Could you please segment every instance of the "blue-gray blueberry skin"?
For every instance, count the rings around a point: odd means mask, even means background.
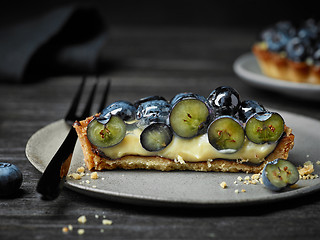
[[[214,112],[215,116],[228,115],[235,115],[238,111],[238,110],[240,103],[240,98],[239,94],[236,90],[231,87],[225,86],[221,86],[212,91],[208,97],[209,104],[210,104]]]
[[[167,101],[163,96],[153,95],[154,96],[150,96],[144,97],[136,101],[135,101],[133,105],[137,108],[138,108],[140,104],[151,101],[156,100],[160,100]]]
[[[253,114],[262,112],[266,112],[266,110],[263,105],[259,104],[257,101],[253,100],[245,100],[241,102],[238,112],[239,118],[242,122],[246,122]]]
[[[102,111],[99,117],[101,124],[104,118],[107,122],[109,120],[112,115],[116,115],[120,117],[122,120],[127,121],[131,121],[135,120],[136,113],[136,109],[133,104],[127,101],[120,100],[122,101],[117,101],[111,104],[104,109]]]
[[[0,196],[9,196],[15,193],[20,187],[22,183],[23,179],[23,177],[21,171],[14,165],[10,163],[2,163],[1,161],[0,166]]]
[[[161,100],[152,100],[140,103],[140,104],[137,109],[136,116],[137,122],[137,126],[142,129],[148,126],[153,123],[166,123],[169,115],[171,111],[171,104],[169,103],[165,100],[159,99]]]
[[[296,179],[292,182],[288,182],[288,183],[283,185],[283,187],[279,187],[274,185],[270,179],[268,177],[268,173],[267,169],[268,165],[280,165],[280,161],[284,162],[285,160],[286,164],[288,164],[292,165],[292,163],[287,160],[277,159],[276,159],[271,162],[267,163],[263,169],[262,174],[262,179],[263,183],[269,190],[273,191],[278,192],[289,186],[290,186],[296,183],[299,179],[299,175],[298,170],[297,172],[291,174],[296,174]],[[270,172],[269,174],[271,174]]]

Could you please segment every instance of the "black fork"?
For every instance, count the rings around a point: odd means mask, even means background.
[[[56,199],[59,195],[63,187],[70,165],[72,156],[77,139],[77,135],[75,130],[72,125],[75,121],[86,118],[90,113],[98,81],[97,80],[93,86],[81,116],[77,116],[76,114],[85,84],[86,78],[84,77],[78,90],[72,102],[71,106],[64,119],[71,128],[66,138],[52,159],[49,163],[39,181],[36,189],[38,193],[40,193],[43,199],[48,200],[52,200]],[[110,87],[110,81],[109,79],[100,102],[99,111],[100,111],[104,108],[108,95]]]

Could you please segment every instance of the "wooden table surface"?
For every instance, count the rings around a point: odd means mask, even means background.
[[[262,204],[238,207],[194,209],[139,206],[96,199],[65,189],[55,201],[42,201],[34,189],[41,174],[29,163],[25,153],[25,147],[28,140],[37,130],[63,117],[68,108],[74,92],[80,81],[81,76],[61,76],[47,78],[35,83],[19,85],[0,83],[0,161],[13,163],[21,169],[24,179],[21,189],[15,197],[0,199],[0,239],[169,239],[314,239],[320,236],[320,196],[319,192],[313,194],[271,204]],[[156,27],[152,29],[145,27],[124,27],[118,26],[110,29],[110,37],[103,50],[101,58],[101,79],[112,78],[112,86],[109,101],[124,99],[131,101],[150,95],[162,95],[169,99],[178,92],[191,91],[207,96],[213,89],[221,85],[230,85],[237,89],[243,99],[256,99],[266,106],[299,114],[320,120],[319,102],[300,100],[277,93],[251,87],[233,73],[232,64],[237,57],[249,51],[257,33],[255,29],[229,28]],[[73,225],[73,231],[64,234],[61,229],[69,225]],[[83,215],[87,216],[87,222],[83,224],[78,223],[77,218]],[[102,225],[103,217],[112,220],[112,225]],[[85,232],[81,237],[77,231],[84,228]]]

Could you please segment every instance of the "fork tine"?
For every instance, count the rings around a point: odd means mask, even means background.
[[[90,95],[84,109],[82,114],[80,118],[83,119],[89,116],[91,109],[92,104],[93,102],[94,96],[96,89],[98,81],[97,79],[90,93]]]
[[[102,99],[101,100],[100,105],[98,109],[99,109],[99,112],[101,112],[104,108],[107,101],[108,95],[109,95],[109,91],[111,83],[111,81],[109,78],[105,89],[103,93]]]
[[[86,81],[86,77],[84,76],[80,85],[75,96],[69,109],[65,117],[65,120],[68,121],[70,120],[73,121],[75,120],[76,113],[79,103],[80,98],[82,94],[84,86]]]

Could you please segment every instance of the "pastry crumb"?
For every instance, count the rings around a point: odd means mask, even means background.
[[[82,215],[84,216],[80,216],[78,219],[78,222],[83,224],[86,223],[87,219],[86,220],[86,216]]]
[[[82,235],[86,232],[85,231],[84,229],[78,229],[77,233],[78,231],[78,235]]]
[[[72,173],[67,176],[70,177],[76,180],[80,180],[81,179],[81,175],[78,173]]]
[[[92,172],[90,177],[92,178],[90,179],[98,179],[98,173],[96,172]]]
[[[236,188],[235,193],[237,193],[238,195],[239,191],[238,188],[237,190]]]
[[[245,193],[247,191],[244,189],[242,189],[241,192]]]
[[[73,227],[70,223],[68,226],[69,231],[72,231],[73,229]]]
[[[303,167],[301,166],[300,166],[297,168],[299,173],[299,178],[303,180],[309,180],[314,179],[320,177],[316,174],[313,174],[314,170],[314,167],[312,162],[310,161],[308,161],[304,163]]]
[[[318,165],[320,165],[320,160],[319,160],[315,163]]]
[[[68,233],[69,231],[70,230],[66,227],[63,227],[62,230],[63,233]]]
[[[238,181],[242,181],[243,180],[241,176],[238,176],[237,179]]]
[[[223,182],[220,183],[221,188],[225,189],[226,187],[227,189],[227,183],[223,181]]]
[[[102,222],[103,225],[112,225],[112,220],[107,219],[103,219]]]
[[[80,167],[76,169],[78,170],[75,172],[80,173],[84,173],[85,172],[85,168],[84,167]]]

